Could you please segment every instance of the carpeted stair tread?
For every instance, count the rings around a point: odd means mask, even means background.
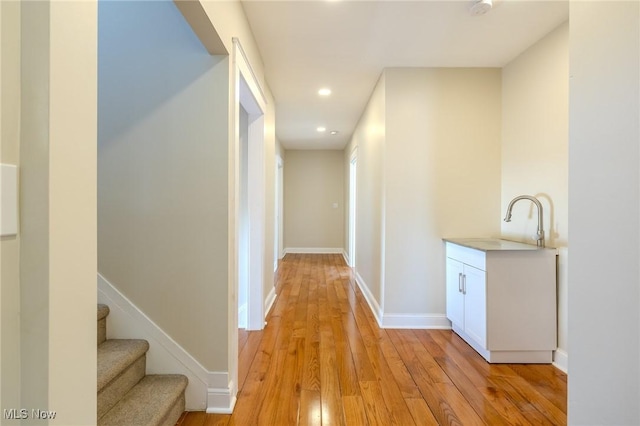
[[[148,351],[149,345],[147,341],[134,339],[115,339],[108,340],[98,346],[97,355],[97,391],[99,392],[114,379],[138,359]]]
[[[97,417],[100,418],[105,414],[129,391],[145,376],[146,371],[146,357],[144,354],[128,367],[101,390],[97,394]]]
[[[102,319],[107,317],[110,311],[110,308],[106,305],[102,304],[98,304],[97,307],[97,320],[99,321]]]
[[[110,311],[108,305],[98,304],[97,313],[97,345],[102,344],[106,339],[106,333],[107,335],[106,329],[107,317]]]
[[[141,426],[174,425],[184,409],[184,391],[187,385],[187,378],[182,375],[147,375],[135,386],[108,412],[98,421],[98,426]],[[177,414],[177,418],[171,418]]]

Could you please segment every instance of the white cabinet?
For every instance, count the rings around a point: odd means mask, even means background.
[[[486,240],[482,240],[484,244],[474,244],[474,240],[446,240],[446,303],[447,317],[451,320],[453,329],[489,362],[504,363],[550,363],[556,346],[556,260],[555,250],[509,242],[488,245]]]
[[[486,346],[486,279],[484,271],[447,257],[447,316],[456,326],[463,330],[481,345]]]
[[[464,273],[464,264],[461,262],[448,257],[447,256],[446,263],[446,310],[447,318],[455,325],[464,330],[464,294],[462,290],[462,277]]]

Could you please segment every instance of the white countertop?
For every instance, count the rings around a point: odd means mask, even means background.
[[[485,251],[494,251],[509,250],[513,251],[522,250],[557,250],[554,248],[542,248],[535,245],[494,238],[443,238],[444,241],[470,248]]]

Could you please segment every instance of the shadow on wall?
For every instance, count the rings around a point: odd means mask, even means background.
[[[197,82],[199,78],[212,69],[226,57],[210,56],[172,1],[130,1],[100,0],[98,6],[98,95],[99,99],[98,122],[99,147],[116,139],[167,101]],[[108,110],[110,114],[101,114],[101,110]]]
[[[544,193],[537,193],[533,196],[539,199],[545,199],[548,205],[549,217],[548,231],[546,231],[546,236],[549,247],[556,247],[556,239],[560,236],[556,228],[555,217],[555,211],[554,204],[552,198],[548,194]],[[533,209],[533,203],[530,208]],[[532,212],[528,215],[531,216]]]

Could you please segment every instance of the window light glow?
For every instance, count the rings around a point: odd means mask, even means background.
[[[321,96],[328,96],[332,93],[330,89],[328,88],[322,88],[318,90],[318,94]]]

